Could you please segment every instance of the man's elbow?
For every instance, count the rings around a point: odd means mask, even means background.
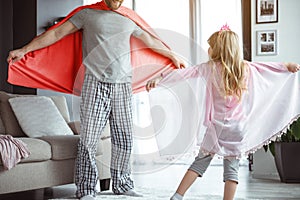
[[[73,32],[77,31],[77,29],[72,23],[67,21],[68,22],[66,22],[54,29],[53,28],[54,33],[54,37],[58,40],[62,39],[64,37],[69,34],[73,33]]]

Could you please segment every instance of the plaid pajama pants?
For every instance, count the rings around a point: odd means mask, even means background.
[[[108,120],[110,124],[111,140],[112,148],[111,165],[112,189],[115,194],[126,192],[134,187],[133,182],[130,176],[131,171],[129,162],[132,148],[132,94],[131,83],[107,83],[99,82],[93,75],[86,75],[82,90],[82,97],[80,110],[81,128],[80,126],[81,135],[78,147],[78,152],[76,162],[75,181],[77,188],[76,196],[81,197],[87,195],[95,195],[96,191],[96,185],[98,178],[98,173],[95,160],[95,156],[98,142]]]

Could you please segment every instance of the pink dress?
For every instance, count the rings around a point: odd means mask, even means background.
[[[276,139],[300,113],[300,109],[299,102],[300,98],[298,74],[289,72],[283,64],[271,62],[266,63],[248,62],[249,70],[246,80],[248,90],[243,94],[241,102],[234,96],[223,97],[220,92],[221,84],[220,69],[221,65],[210,62],[202,64],[174,71],[164,77],[160,83],[158,88],[150,92],[150,103],[153,109],[152,116],[158,144],[161,154],[168,154],[183,153],[193,142],[196,138],[203,152],[214,154],[224,157],[239,157],[255,151],[271,141]],[[171,102],[171,107],[167,102]],[[165,144],[167,140],[168,145]]]

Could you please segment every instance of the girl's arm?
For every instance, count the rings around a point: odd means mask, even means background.
[[[159,84],[170,83],[179,81],[183,79],[194,78],[201,76],[202,72],[207,66],[203,66],[204,64],[201,65],[188,67],[184,69],[178,69],[171,72],[167,74],[161,74],[161,76],[155,78],[148,81],[146,85],[146,90],[149,91],[153,88],[154,88]]]
[[[287,71],[294,72],[298,71],[300,67],[299,64],[290,62],[249,62],[247,63],[255,67],[259,70],[264,70],[264,68],[268,68],[272,70],[285,72]]]

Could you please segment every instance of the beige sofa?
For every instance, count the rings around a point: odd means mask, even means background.
[[[65,97],[61,96],[51,97],[51,98],[66,122],[74,133],[74,135],[60,135],[36,137],[35,138],[29,137],[25,134],[20,126],[14,113],[7,99],[25,96],[23,95],[13,95],[0,91],[0,134],[8,134],[23,141],[27,146],[30,152],[30,156],[20,161],[16,166],[9,170],[5,170],[0,159],[0,194],[45,188],[55,186],[74,183],[74,175],[75,159],[77,152],[77,144],[79,139],[78,130],[79,122],[70,122],[70,117]],[[100,179],[101,191],[109,189],[110,172],[109,168],[110,154],[110,144],[109,131],[107,127],[101,137],[97,151],[97,155],[96,160]]]

